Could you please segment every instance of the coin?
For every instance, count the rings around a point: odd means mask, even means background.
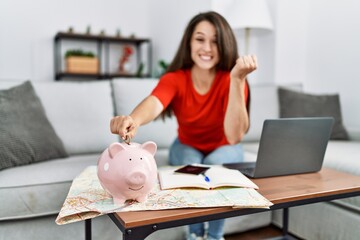
[[[125,143],[129,145],[130,145],[131,138],[127,135],[126,136],[124,140]]]

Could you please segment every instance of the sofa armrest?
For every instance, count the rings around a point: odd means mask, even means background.
[[[258,84],[251,84],[250,87],[251,96],[250,107],[250,128],[248,132],[244,137],[243,142],[256,142],[260,140],[263,124],[264,120],[269,119],[274,119],[279,118],[279,110],[278,89],[280,85],[278,85],[271,83],[262,83]],[[302,83],[290,83],[282,86],[286,88],[298,91],[302,91]]]
[[[360,129],[352,128],[346,128],[347,131],[349,135],[350,140],[355,141],[360,141]]]

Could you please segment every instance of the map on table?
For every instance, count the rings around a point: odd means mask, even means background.
[[[142,203],[134,201],[128,201],[122,205],[114,204],[112,197],[102,187],[97,176],[97,166],[89,166],[77,177],[73,181],[67,197],[56,219],[56,223],[60,225],[79,221],[114,212],[138,211],[151,210],[158,210],[184,208],[195,208],[216,207],[227,206],[239,208],[270,208],[273,204],[252,188],[236,188],[230,187],[207,190],[194,188],[188,189],[179,189],[161,190],[158,183],[150,193],[146,202]]]

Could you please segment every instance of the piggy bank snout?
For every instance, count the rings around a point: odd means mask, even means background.
[[[126,179],[126,182],[130,185],[143,185],[146,181],[147,177],[145,173],[139,171],[135,171],[130,173],[129,174]]]

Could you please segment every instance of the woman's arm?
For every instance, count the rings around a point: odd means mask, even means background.
[[[143,100],[132,112],[129,116],[116,116],[111,119],[110,126],[111,133],[118,134],[124,139],[128,136],[128,137],[133,138],[135,135],[139,126],[143,125],[155,119],[163,110],[163,105],[157,97],[150,95]]]
[[[246,76],[257,68],[257,61],[256,56],[242,56],[237,60],[236,64],[231,71],[230,76],[230,83],[229,96],[228,103],[225,115],[224,123],[224,127],[225,135],[227,139],[230,144],[236,144],[240,142],[247,131],[249,127],[249,118],[246,106],[245,92]]]

